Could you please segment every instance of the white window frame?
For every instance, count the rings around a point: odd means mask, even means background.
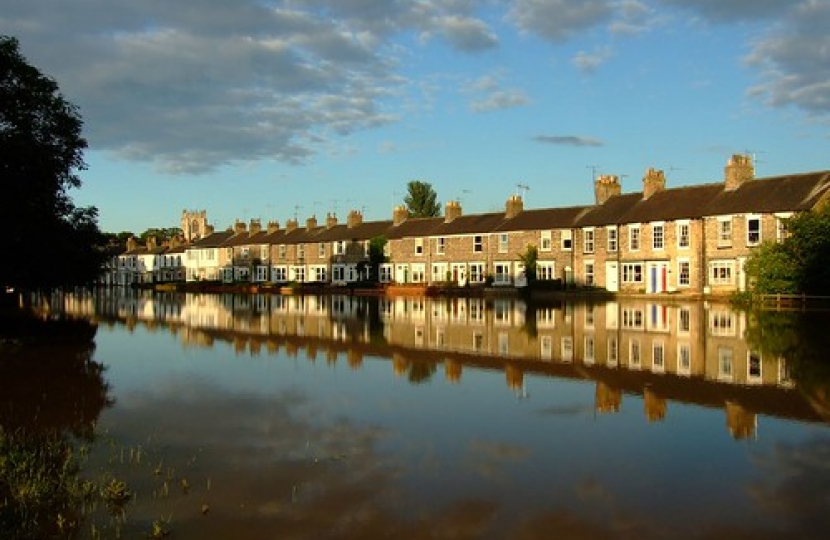
[[[475,235],[473,238],[473,252],[478,253],[483,252],[483,236],[481,235]]]
[[[678,249],[689,249],[691,241],[691,225],[689,221],[680,221],[676,223],[677,245]]]
[[[678,288],[685,288],[691,286],[691,261],[687,258],[681,258],[677,260],[677,284]]]
[[[710,285],[725,286],[730,286],[735,284],[735,260],[723,260],[718,260],[710,261],[709,266],[708,278]]]
[[[717,246],[721,248],[731,247],[733,242],[732,236],[733,234],[732,217],[719,217],[717,220]]]
[[[414,254],[417,256],[423,256],[423,238],[415,238],[414,241]]]
[[[595,228],[583,228],[583,253],[594,253],[595,245]]]
[[[436,238],[436,254],[441,255],[445,254],[446,246],[446,241],[445,237],[440,237]]]
[[[573,237],[572,230],[568,229],[560,231],[560,243],[562,251],[571,251],[573,248]]]
[[[607,252],[618,252],[618,232],[616,227],[606,227],[607,247]]]
[[[498,253],[507,253],[509,248],[509,235],[506,233],[499,233],[498,238]]]
[[[641,238],[640,233],[641,231],[639,223],[638,225],[628,225],[628,235],[629,251],[639,251]]]
[[[552,233],[550,230],[540,231],[540,251],[545,252],[550,252],[552,248]]]
[[[651,224],[652,234],[652,249],[657,251],[661,251],[665,249],[665,224],[662,222],[657,222]]]
[[[644,283],[645,274],[644,269],[644,264],[640,262],[632,262],[630,263],[623,263],[621,266],[621,274],[623,283],[631,284]]]
[[[754,214],[746,216],[746,245],[750,247],[759,245],[762,241],[762,219],[760,215]],[[757,230],[751,230],[750,226],[754,223],[757,224]]]

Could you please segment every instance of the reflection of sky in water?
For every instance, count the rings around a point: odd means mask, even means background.
[[[330,366],[322,353],[312,363],[301,348],[297,356],[236,353],[230,343],[217,342],[210,348],[186,348],[169,332],[100,328],[95,358],[108,366],[107,377],[117,404],[102,416],[102,426],[119,441],[145,445],[149,458],[175,470],[171,484],[186,474],[190,487],[188,495],[155,497],[162,479],[149,475],[136,481],[145,503],[134,514],[150,520],[173,511],[180,535],[245,538],[260,538],[264,531],[284,537],[502,537],[505,533],[518,538],[549,537],[553,531],[575,538],[692,537],[730,533],[740,537],[764,529],[772,538],[807,535],[830,523],[830,501],[815,488],[816,478],[830,479],[826,466],[830,435],[826,427],[761,417],[755,439],[735,441],[726,427],[725,411],[670,402],[663,422],[648,422],[642,396],[624,395],[617,414],[594,413],[595,383],[526,375],[524,400],[507,387],[504,372],[465,367],[459,385],[446,380],[440,364],[428,382],[416,385],[394,375],[391,360],[366,357],[358,371],[349,367],[343,354]],[[814,496],[810,505],[798,505],[802,487]],[[207,515],[199,515],[202,503],[211,507]]]

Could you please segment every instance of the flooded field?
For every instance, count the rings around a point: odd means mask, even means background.
[[[91,321],[97,329],[89,346],[21,346],[0,348],[0,420],[5,434],[58,432],[79,451],[79,477],[124,493],[118,504],[92,503],[60,514],[73,520],[73,533],[82,538],[404,538],[638,538],[824,538],[830,529],[830,363],[826,352],[828,320],[824,314],[745,314],[725,305],[637,300],[592,304],[529,305],[515,298],[459,299],[143,294],[58,295],[37,306],[42,314],[69,314]],[[12,515],[8,500],[0,510],[5,521]]]

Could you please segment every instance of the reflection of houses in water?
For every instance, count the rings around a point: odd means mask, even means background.
[[[528,374],[596,381],[594,409],[600,413],[616,413],[624,407],[627,395],[643,401],[644,416],[650,421],[663,421],[669,414],[668,403],[678,401],[725,409],[728,430],[736,438],[754,437],[757,413],[815,420],[821,419],[793,389],[785,360],[751,350],[743,337],[747,328],[746,316],[724,305],[699,303],[664,304],[635,299],[601,304],[561,304],[531,308],[516,298],[373,298],[346,296],[219,295],[135,293],[111,296],[67,296],[51,302],[51,306],[90,317],[119,319],[128,324],[168,325],[186,345],[211,346],[216,340],[231,343],[237,354],[275,354],[281,350],[291,359],[303,352],[313,362],[324,352],[328,365],[343,357],[352,369],[359,369],[367,356],[390,358],[394,374],[418,383],[429,379],[441,363],[446,381],[460,383],[465,366],[503,369],[508,388],[523,397]]]

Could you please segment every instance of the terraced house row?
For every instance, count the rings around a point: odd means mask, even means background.
[[[130,245],[114,266],[110,280],[119,284],[181,280],[268,283],[309,282],[343,285],[367,278],[369,240],[385,237],[387,262],[380,267],[378,279],[383,283],[430,284],[453,282],[463,285],[523,286],[525,279],[520,257],[530,244],[538,248],[538,279],[601,287],[613,292],[634,293],[687,292],[697,294],[729,293],[746,287],[744,263],[753,248],[768,240],[779,241],[787,235],[786,221],[796,213],[817,209],[830,201],[830,170],[755,179],[753,160],[747,155],[733,155],[725,166],[723,180],[713,183],[681,187],[667,186],[663,171],[648,168],[644,176],[642,192],[622,193],[619,177],[606,174],[595,179],[595,200],[593,205],[526,210],[519,194],[507,198],[504,212],[464,215],[459,201],[447,201],[443,217],[411,218],[405,207],[395,207],[391,220],[364,221],[361,212],[351,210],[344,224],[330,213],[322,224],[313,216],[302,226],[292,218],[282,228],[278,222],[237,222],[232,230],[216,232],[208,225],[205,212],[183,212],[184,243],[168,247]]]

